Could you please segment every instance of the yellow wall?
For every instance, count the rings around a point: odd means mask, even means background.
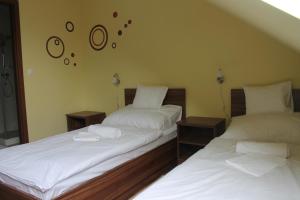
[[[66,130],[65,113],[83,109],[105,111],[110,114],[115,108],[115,96],[116,90],[111,83],[112,75],[117,71],[121,77],[121,85],[119,93],[123,101],[123,87],[134,87],[138,84],[163,84],[173,87],[185,87],[187,91],[187,115],[223,116],[218,86],[215,80],[216,70],[221,66],[227,79],[224,85],[224,93],[227,107],[229,111],[229,89],[233,87],[240,87],[244,84],[262,84],[291,79],[296,87],[300,87],[300,54],[240,20],[203,1],[195,0],[149,0],[145,1],[133,0],[122,1],[100,0],[43,0],[28,0],[20,2],[24,70],[27,108],[30,139],[33,140]],[[78,57],[78,68],[66,68],[61,62],[49,58],[45,50],[45,40],[55,32],[65,37],[68,48],[73,49]],[[109,34],[108,46],[102,51],[96,52],[91,49],[88,42],[89,31],[95,24],[102,24],[107,27]],[[64,30],[64,22],[70,19],[76,23],[76,33],[70,34]],[[117,32],[129,18],[134,22],[127,29],[123,28],[124,34],[120,37]],[[25,73],[31,67],[34,71],[31,77]],[[116,19],[111,16],[114,11],[118,11],[119,15]],[[112,49],[110,44],[117,41],[117,49]]]
[[[96,0],[87,0],[84,9],[85,16],[84,23],[87,27],[97,23],[104,24],[108,29],[110,34],[109,45],[102,53],[94,53],[85,42],[85,48],[84,61],[89,70],[87,72],[88,82],[86,86],[91,90],[84,96],[93,97],[85,101],[87,108],[111,112],[114,108],[114,97],[111,91],[113,87],[110,82],[113,73],[118,72],[121,77],[121,88],[135,86],[139,83],[147,83],[163,84],[173,87],[185,87],[187,91],[187,109],[188,115],[218,116],[224,116],[219,95],[219,87],[215,79],[217,69],[221,66],[227,79],[224,85],[224,92],[228,113],[229,111],[229,89],[235,87],[240,87],[245,84],[264,84],[288,79],[292,80],[295,86],[300,87],[300,54],[254,28],[204,1],[194,0],[150,0],[145,1],[133,0],[122,1]],[[124,35],[119,37],[116,33],[128,19],[132,19],[133,23],[130,27],[124,30]],[[109,46],[113,41],[117,42],[118,48],[114,50]],[[113,11],[118,11],[120,17],[112,18]],[[87,35],[89,29],[84,27],[85,35]]]
[[[65,21],[72,20],[75,25],[79,24],[81,13],[79,1],[69,0],[42,0],[26,0],[20,2],[21,33],[25,88],[27,112],[27,116],[30,141],[34,140],[65,131],[66,129],[66,123],[65,114],[74,111],[83,109],[83,102],[81,93],[82,77],[81,75],[83,70],[81,52],[81,41],[77,39],[81,38],[80,26],[76,26],[75,33],[68,33],[65,29]],[[46,52],[45,47],[47,39],[54,35],[60,36],[64,40],[65,46],[65,56],[61,59],[57,59],[50,58]],[[73,52],[76,54],[76,60],[79,67],[66,67],[63,63],[63,58]],[[27,73],[28,68],[34,71],[30,77]]]

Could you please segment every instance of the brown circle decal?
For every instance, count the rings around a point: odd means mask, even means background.
[[[114,11],[116,12],[113,12],[113,16],[114,18],[118,17],[118,12]]]
[[[122,34],[122,30],[119,30],[118,33],[119,36],[123,35]]]
[[[66,30],[69,32],[73,32],[74,30],[74,25],[71,21],[67,21],[65,25]]]
[[[55,59],[62,57],[64,53],[65,49],[64,43],[62,39],[57,36],[52,36],[47,40],[46,44],[46,48],[47,52],[52,58],[57,58]]]
[[[108,34],[106,28],[102,25],[95,25],[90,32],[89,39],[90,44],[93,49],[97,51],[99,51],[103,49],[107,44],[108,38]]]
[[[64,60],[64,64],[67,65],[71,64],[70,63],[70,62],[69,58],[65,58]]]

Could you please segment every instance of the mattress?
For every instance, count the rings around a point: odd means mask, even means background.
[[[93,178],[101,175],[117,166],[118,166],[143,154],[150,151],[163,144],[175,138],[176,136],[176,130],[168,134],[164,132],[163,136],[151,143],[150,143],[132,151],[116,156],[82,172],[70,177],[67,179],[60,182],[53,187],[49,191],[43,192],[37,189],[17,181],[5,175],[0,173],[0,181],[6,184],[16,188],[19,190],[32,195],[38,198],[45,200],[49,200],[54,198],[68,191]]]
[[[173,200],[177,199],[186,200],[220,200],[264,200],[268,199],[277,200],[299,200],[300,196],[300,145],[290,145],[291,157],[287,160],[287,164],[276,168],[261,177],[256,177],[240,171],[226,164],[226,160],[240,155],[234,151],[237,140],[221,138],[214,138],[204,149],[197,152],[185,162],[180,165],[135,197],[134,200]]]

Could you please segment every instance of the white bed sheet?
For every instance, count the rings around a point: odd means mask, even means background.
[[[144,129],[132,127],[119,127],[122,131],[122,137],[115,139],[108,139],[104,138],[95,142],[78,142],[73,140],[73,137],[78,133],[74,132],[65,133],[27,144],[16,146],[1,150],[0,155],[0,172],[27,185],[34,187],[41,191],[46,192],[58,183],[72,176],[90,168],[104,161],[119,155],[136,149],[158,139],[162,135],[161,131],[152,129]]]
[[[291,155],[287,162],[287,165],[279,167],[260,177],[255,177],[240,171],[226,164],[225,160],[241,155],[235,152],[235,145],[237,141],[232,139],[215,138],[211,143],[184,162],[134,198],[134,200],[173,200],[177,199],[184,200],[251,200],[265,200],[269,199],[276,200],[300,200],[300,146],[290,145]]]
[[[143,146],[139,148],[124,154],[115,157],[105,161],[91,168],[73,176],[55,185],[51,189],[46,192],[43,192],[33,187],[26,185],[11,178],[5,175],[0,173],[0,181],[32,195],[38,198],[45,200],[49,200],[53,198],[57,197],[63,193],[72,189],[78,186],[84,182],[93,178],[99,176],[113,168],[135,158],[171,140],[175,138],[177,134],[176,130],[170,133],[165,134],[161,137],[153,142]]]

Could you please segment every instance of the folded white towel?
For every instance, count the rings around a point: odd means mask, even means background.
[[[86,142],[93,142],[98,141],[100,140],[100,136],[93,133],[85,132],[79,132],[79,133],[73,136],[73,140],[75,141]]]
[[[115,139],[121,137],[122,133],[122,131],[118,128],[106,126],[100,125],[90,125],[88,128],[88,132],[91,133],[95,134],[103,138]]]
[[[271,171],[275,168],[283,165],[286,163],[286,159],[275,156],[270,156],[254,154],[247,154],[245,155],[226,160],[226,163],[235,168],[243,172],[254,176],[259,177]]]
[[[253,153],[265,155],[269,155],[276,156],[284,158],[288,158],[289,154],[289,149],[287,144],[285,143],[268,143],[249,141],[238,141],[236,147],[236,152],[241,153]]]

